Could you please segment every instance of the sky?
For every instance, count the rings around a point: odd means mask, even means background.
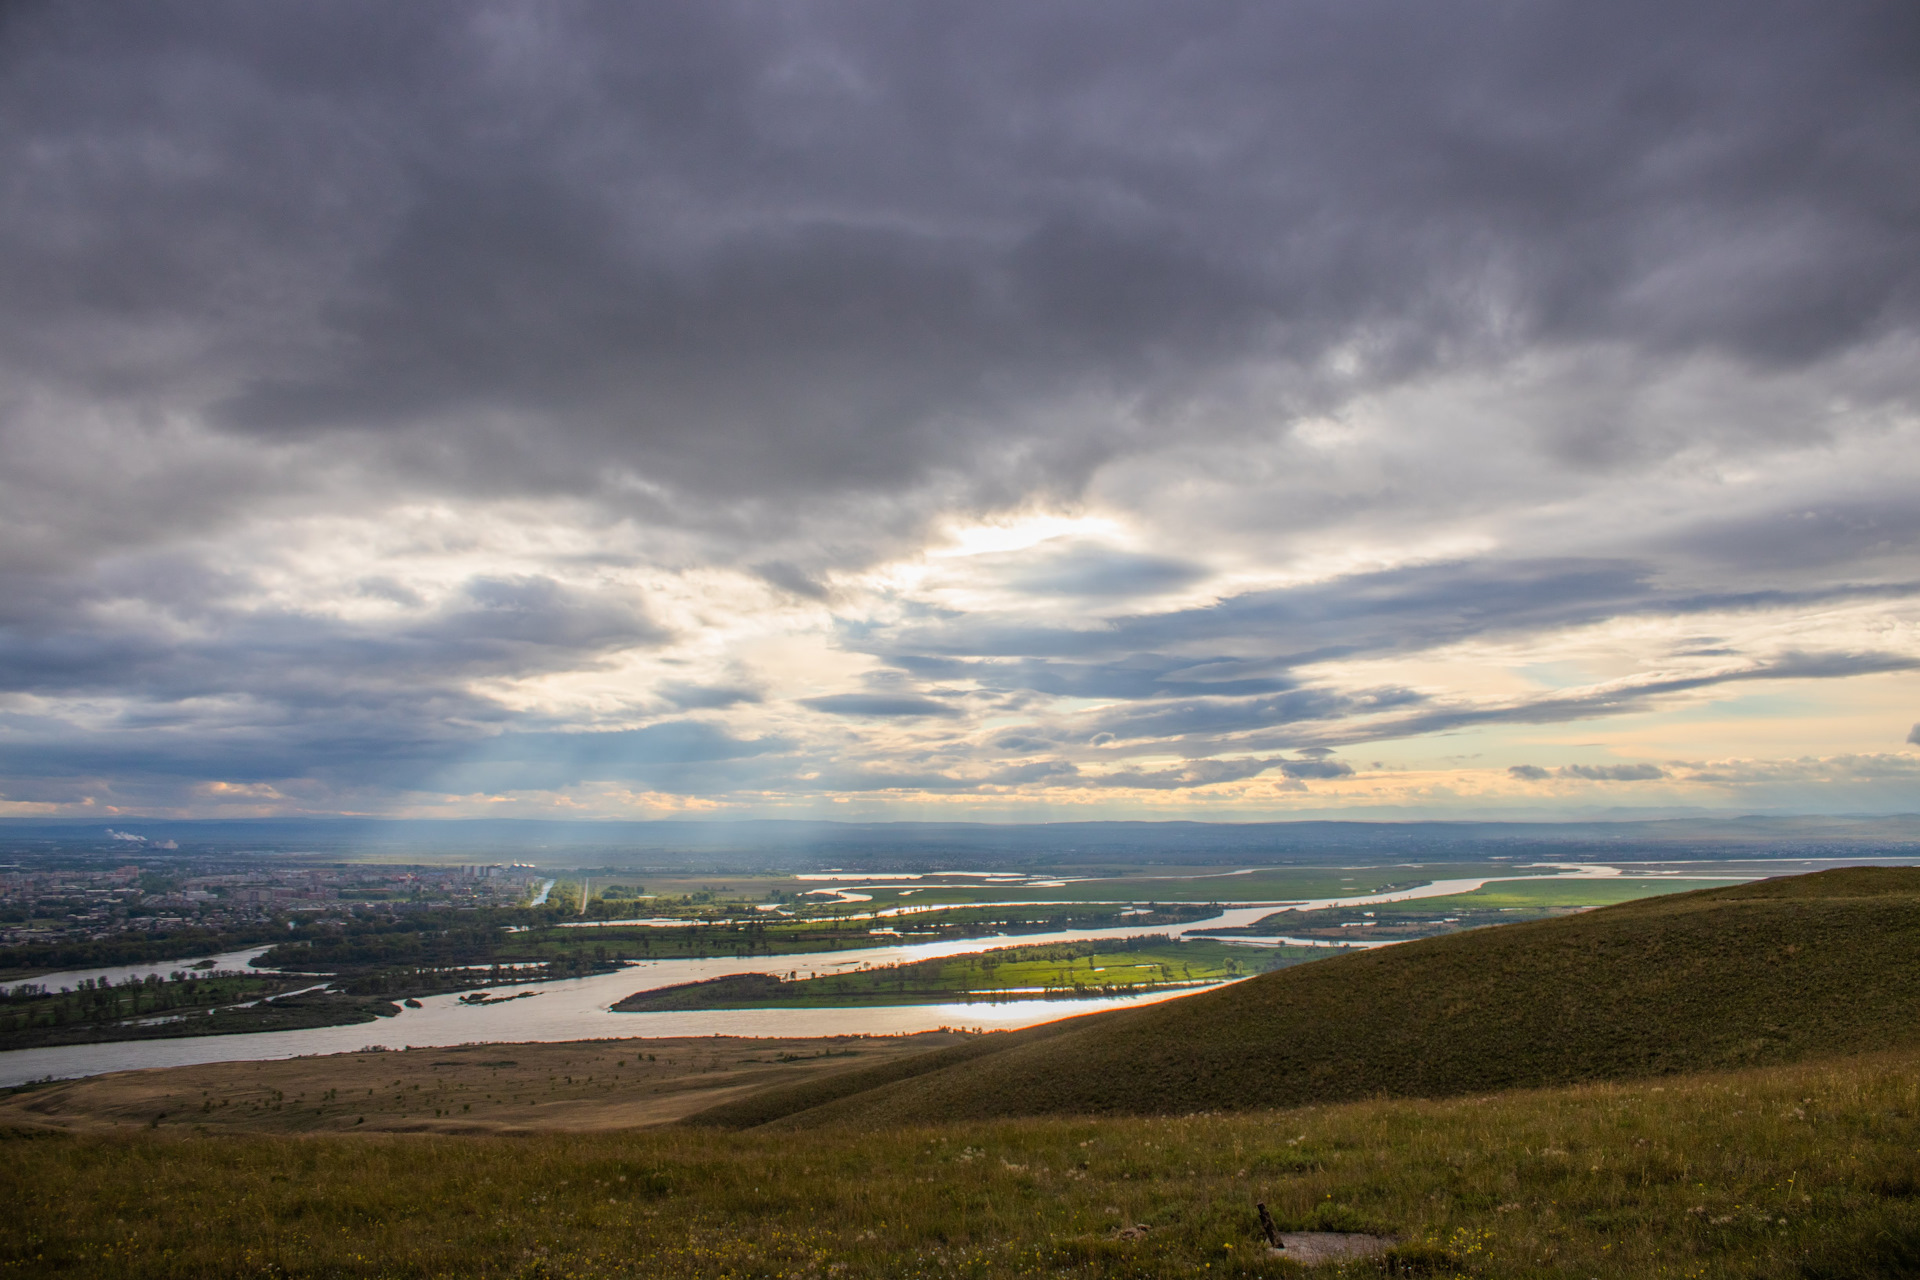
[[[1920,8],[1876,0],[1293,2],[654,3],[206,0],[103,6],[17,1],[0,8],[0,816],[812,817],[1009,820],[1920,812]]]

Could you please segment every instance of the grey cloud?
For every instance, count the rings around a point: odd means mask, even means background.
[[[918,696],[879,694],[841,694],[801,699],[801,704],[814,710],[836,715],[883,718],[953,717],[960,714],[960,709],[949,704]]]
[[[416,609],[425,607],[427,600],[416,590],[387,576],[377,576],[363,579],[355,585],[360,595],[384,600],[407,607]]]
[[[1188,749],[1253,750],[1287,747],[1298,750],[1422,736],[1476,725],[1556,723],[1645,711],[1665,695],[1728,684],[1787,679],[1843,679],[1859,675],[1920,669],[1920,659],[1897,653],[1843,653],[1783,654],[1768,662],[1688,676],[1650,679],[1587,693],[1461,706],[1436,705],[1412,691],[1388,689],[1353,692],[1312,687],[1278,698],[1166,701],[1100,712],[1084,721],[1099,728],[1089,744],[1109,750],[1146,751],[1177,741]],[[1518,766],[1513,776],[1533,780],[1532,766]]]
[[[666,721],[635,730],[572,732],[509,731],[487,734],[441,727],[429,737],[407,731],[427,718],[415,707],[412,715],[342,716],[338,722],[194,724],[189,735],[170,725],[124,725],[107,732],[78,735],[62,726],[7,717],[0,738],[0,771],[12,796],[16,779],[50,780],[76,794],[107,785],[135,793],[168,794],[184,782],[207,780],[288,788],[307,780],[336,790],[489,791],[559,788],[594,781],[635,783],[657,790],[710,794],[789,775],[790,766],[763,762],[791,752],[795,744],[776,736],[740,739],[720,727],[696,721]]]
[[[1658,586],[1645,563],[1569,559],[1433,563],[1241,595],[1201,608],[1127,616],[1081,628],[1008,628],[970,618],[944,618],[850,636],[848,641],[917,676],[975,680],[991,689],[1023,689],[1056,696],[1153,701],[1152,709],[1111,713],[1096,731],[1145,735],[1253,727],[1417,701],[1402,690],[1355,696],[1297,690],[1285,669],[1338,656],[1416,651],[1467,639],[1589,624],[1614,616],[1790,604],[1794,593],[1675,593]],[[1851,593],[1901,595],[1915,591],[1911,584],[1841,586],[1800,594],[1807,599],[1844,599]]]
[[[1156,676],[1198,667],[1206,674],[1249,656],[1222,650],[1227,643],[1255,644],[1271,669],[1357,653],[1415,650],[1466,637],[1576,624],[1630,611],[1683,608],[1684,603],[1653,584],[1651,566],[1631,562],[1558,559],[1527,561],[1449,562],[1343,576],[1298,587],[1240,593],[1205,607],[1121,617],[1083,628],[1006,627],[970,620],[928,622],[884,638],[889,648],[916,655],[1075,659],[1115,655],[1152,655]],[[1210,646],[1206,658],[1170,659],[1159,652],[1197,644]],[[1269,673],[1256,681],[1270,685],[1277,679]]]
[[[1241,760],[1223,760],[1204,759],[1187,761],[1182,767],[1152,771],[1124,770],[1097,776],[1082,775],[1082,785],[1092,787],[1155,790],[1186,790],[1253,777],[1267,771],[1275,762],[1255,759]]]
[[[790,784],[794,790],[821,793],[844,792],[904,792],[963,793],[977,789],[985,779],[975,776],[968,776],[931,770],[913,771],[876,767],[872,768],[838,768],[826,770],[814,776],[798,779]]]
[[[464,601],[415,634],[445,651],[477,650],[476,657],[494,667],[511,669],[510,650],[536,651],[558,649],[571,653],[658,644],[667,638],[667,632],[651,622],[633,602],[598,598],[547,578],[534,576],[514,579],[479,578],[464,587]]]
[[[1081,786],[1157,790],[1184,790],[1246,779],[1277,769],[1285,778],[1296,782],[1306,779],[1325,780],[1353,775],[1353,769],[1343,762],[1322,759],[1296,760],[1277,758],[1240,758],[1236,759],[1196,759],[1185,761],[1180,767],[1153,771],[1125,770],[1098,775],[1079,774]]]
[[[1203,608],[1125,616],[1087,627],[1007,628],[964,616],[911,620],[898,629],[871,629],[847,639],[911,675],[953,682],[969,679],[988,689],[1117,702],[1050,731],[1103,747],[1125,742],[1146,750],[1177,742],[1187,750],[1316,745],[1435,733],[1476,724],[1553,722],[1641,710],[1663,695],[1751,680],[1839,678],[1915,668],[1916,660],[1902,653],[1796,653],[1581,693],[1490,704],[1447,706],[1412,690],[1303,687],[1286,669],[1325,658],[1411,652],[1473,638],[1494,638],[1583,625],[1621,616],[1678,616],[1722,610],[1791,609],[1822,602],[1913,596],[1912,582],[1840,584],[1797,591],[1693,592],[1669,590],[1642,564],[1558,560],[1437,564],[1343,577],[1295,588],[1247,593]]]
[[[1804,784],[1820,786],[1888,782],[1909,786],[1920,777],[1920,761],[1909,755],[1884,753],[1876,754],[1845,754],[1828,757],[1804,757],[1786,760],[1749,759],[1675,765],[1688,781],[1759,787]]]
[[[1020,786],[1038,783],[1051,784],[1078,776],[1078,767],[1068,761],[1034,761],[993,771],[985,780],[986,784],[998,786]]]
[[[1029,593],[1098,597],[1122,597],[1152,594],[1186,585],[1205,575],[1203,567],[1167,557],[1123,552],[1097,547],[1078,547],[1059,555],[1049,557],[1020,570],[1008,579],[1009,586]]]
[[[675,706],[684,710],[707,709],[722,709],[736,705],[758,703],[764,698],[760,690],[743,686],[721,685],[705,686],[680,682],[670,682],[659,687],[660,695]]]
[[[1665,770],[1649,764],[1603,766],[1573,765],[1562,767],[1558,772],[1562,776],[1599,781],[1646,781],[1662,779],[1668,776]]]
[[[1616,781],[1625,782],[1658,780],[1670,776],[1664,769],[1648,764],[1604,765],[1600,766],[1578,765],[1564,766],[1556,770],[1532,765],[1509,766],[1507,772],[1516,779],[1529,782],[1543,781],[1556,776],[1595,781]]]
[[[97,588],[92,608],[51,620],[24,618],[0,627],[0,688],[50,693],[114,692],[172,700],[244,692],[277,699],[320,685],[345,698],[357,688],[447,689],[452,681],[479,675],[525,675],[578,668],[616,651],[657,646],[668,637],[638,600],[624,594],[592,592],[539,576],[471,578],[441,606],[380,622],[350,622],[259,607],[245,598],[246,584],[222,583],[212,592],[197,586],[171,593],[147,581],[140,596]],[[183,640],[115,619],[151,608],[195,635]]]
[[[1353,768],[1345,762],[1321,758],[1302,760],[1282,760],[1274,763],[1286,777],[1297,780],[1312,779],[1322,780],[1350,776],[1354,773]]]
[[[1524,340],[1625,342],[1667,360],[1710,349],[1764,364],[1799,363],[1912,322],[1920,301],[1912,220],[1914,24],[1881,6],[1704,4],[1691,9],[1467,6],[1443,14],[1371,5],[1218,3],[1160,9],[1001,3],[966,8],[797,5],[775,23],[745,5],[662,11],[582,3],[515,25],[511,9],[449,4],[263,11],[242,5],[154,5],[126,24],[48,5],[12,21],[4,51],[14,197],[0,253],[22,303],[9,345],[90,388],[152,390],[173,366],[123,338],[169,325],[197,343],[224,396],[221,420],[264,439],[342,431],[423,479],[485,490],[591,489],[616,464],[708,494],[896,489],[946,469],[994,490],[1086,468],[1177,423],[1218,373],[1249,360],[1295,369],[1298,405],[1335,393],[1306,372],[1336,348],[1364,352],[1363,382],[1387,381]],[[1133,412],[1076,415],[1089,393]]]
[[[1183,700],[1143,705],[1100,714],[1090,722],[1100,732],[1113,734],[1117,740],[1166,740],[1198,735],[1231,734],[1305,722],[1335,720],[1420,701],[1419,696],[1407,691],[1392,690],[1354,695],[1326,689],[1307,689],[1270,698]]]
[[[1843,679],[1861,675],[1920,669],[1920,658],[1885,652],[1843,653],[1825,654],[1785,654],[1772,661],[1699,675],[1648,680],[1579,695],[1553,696],[1491,705],[1440,707],[1400,716],[1387,715],[1368,722],[1338,726],[1326,739],[1341,744],[1421,736],[1475,725],[1557,723],[1590,717],[1626,714],[1647,710],[1660,696],[1728,684],[1785,679]],[[1242,747],[1300,744],[1252,735],[1239,741]]]
[[[471,686],[476,679],[586,670],[618,653],[658,646],[667,634],[628,593],[588,591],[539,576],[473,578],[433,607],[411,608],[378,621],[315,616],[262,605],[245,578],[193,579],[186,588],[137,576],[137,583],[99,583],[94,600],[67,616],[0,624],[0,688],[105,702],[84,729],[53,714],[0,716],[0,774],[16,797],[18,779],[58,779],[79,794],[116,789],[154,803],[177,803],[180,789],[202,781],[283,786],[303,779],[340,790],[405,790],[431,786],[462,766],[470,779],[486,769],[503,785],[559,784],[584,761],[589,737],[546,733]],[[593,734],[592,742],[614,766],[650,741],[671,740],[670,728],[658,740]],[[691,761],[709,759],[692,739],[672,739]],[[528,754],[538,746],[554,757],[537,769]],[[651,759],[647,767],[664,778],[668,762]]]
[[[1336,577],[1303,586],[1241,593],[1205,607],[1119,617],[1086,627],[1013,627],[969,619],[929,621],[856,642],[883,652],[898,665],[984,679],[1030,679],[1036,688],[1060,691],[1122,669],[1141,673],[1135,688],[1157,690],[1193,671],[1243,674],[1240,685],[1284,686],[1286,668],[1331,658],[1423,650],[1450,642],[1576,626],[1624,615],[1681,615],[1721,610],[1787,608],[1821,602],[1920,595],[1920,582],[1837,583],[1797,590],[1683,591],[1660,585],[1652,563],[1563,558],[1437,563]],[[1180,660],[1165,653],[1204,644],[1208,657]],[[1014,659],[1012,664],[955,665],[969,657]],[[1267,674],[1247,679],[1255,655]],[[1241,645],[1251,652],[1223,652],[1228,645]],[[1209,693],[1241,691],[1215,686]],[[1074,666],[1098,658],[1098,666]]]
[[[675,639],[642,599],[532,571],[474,576],[443,602],[383,571],[346,589],[393,615],[352,621],[268,587],[235,557],[282,517],[373,516],[407,505],[553,500],[599,553],[676,568],[733,566],[805,601],[947,521],[1086,498],[1120,461],[1144,456],[1156,500],[1217,465],[1284,534],[1403,519],[1401,546],[1427,546],[1426,506],[1509,516],[1573,477],[1656,467],[1716,431],[1701,471],[1778,448],[1896,430],[1917,401],[1910,360],[1896,354],[1920,325],[1920,19],[1867,0],[1420,7],[1347,0],[1154,6],[1065,3],[706,5],[358,3],[298,7],[164,1],[121,11],[14,4],[0,18],[0,691],[97,700],[108,712],[9,720],[7,795],[189,779],[323,778],[366,787],[618,777],[693,790],[800,777],[804,743],[747,751],[719,727],[580,736],[476,692],[492,681],[589,670]],[[1038,784],[1076,766],[995,761],[1070,743],[1195,757],[1142,786],[1207,785],[1218,751],[1295,751],[1262,766],[1298,781],[1316,744],[1620,713],[1713,684],[1910,670],[1903,654],[1793,655],[1580,695],[1457,705],[1438,693],[1321,687],[1302,667],[1633,618],[1910,598],[1916,522],[1901,473],[1697,511],[1679,531],[1542,539],[1538,551],[1350,574],[1158,613],[1126,602],[1203,581],[1202,548],[1163,528],[1153,555],[1075,544],[992,565],[1003,588],[1084,603],[1072,626],[1012,624],[894,598],[900,622],[842,620],[838,640],[910,679],[798,702],[828,716],[965,723],[968,711],[1033,719],[885,770],[849,761],[806,785],[875,789]],[[1553,393],[1519,403],[1539,469],[1506,477],[1474,428],[1409,414],[1377,457],[1458,455],[1486,489],[1453,498],[1443,477],[1291,476],[1290,426],[1445,376],[1523,370],[1544,359],[1576,369]],[[1719,412],[1651,424],[1630,410],[1643,381],[1721,361]],[[679,711],[738,711],[788,694],[710,675],[656,689]],[[1805,374],[1805,404],[1764,414],[1726,411],[1725,382]],[[1253,532],[1222,556],[1291,564],[1301,547]],[[613,528],[641,528],[646,552],[599,550]],[[1116,704],[1058,714],[1050,699]]]
[[[1211,678],[1224,669],[1254,664],[1215,663],[1195,664],[1190,657],[1151,652],[1120,653],[1099,661],[1008,659],[997,652],[986,661],[889,651],[887,637],[875,637],[880,655],[891,664],[916,676],[949,680],[970,679],[985,688],[1000,691],[1027,691],[1063,697],[1139,700],[1183,695],[1239,696],[1276,693],[1292,688],[1295,683],[1283,674],[1250,672],[1239,678]],[[1090,652],[1096,654],[1108,644],[1104,635],[1089,635],[1085,641]],[[957,638],[952,643],[965,644],[967,625],[963,622],[945,629]],[[905,636],[904,644],[925,640],[927,631]],[[1058,648],[1057,642],[1040,641],[1040,647]]]
[[[764,769],[714,768],[791,750],[795,744],[778,737],[739,739],[717,726],[698,721],[665,721],[634,730],[590,732],[506,733],[476,745],[464,757],[432,775],[431,786],[454,791],[492,791],[567,787],[588,781],[633,781],[653,789],[674,792],[728,791],[751,779],[765,776]]]
[[[823,601],[828,598],[829,593],[826,587],[793,564],[782,561],[770,561],[751,566],[753,572],[769,583],[793,594],[810,600]]]
[[[1917,723],[1910,731],[1906,739],[1907,744],[1920,745],[1920,723]]]
[[[1680,540],[1677,549],[1710,559],[1713,563],[1765,565],[1773,571],[1843,565],[1902,564],[1920,544],[1920,513],[1905,494],[1875,495],[1848,494],[1845,498],[1797,504],[1732,520],[1716,519],[1698,526]]]

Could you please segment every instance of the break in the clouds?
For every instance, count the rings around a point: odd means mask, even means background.
[[[115,10],[23,2],[0,12],[0,813],[783,813],[980,816],[1913,808],[1920,685],[1920,15],[1888,3],[1392,5],[1388,4],[153,4]]]

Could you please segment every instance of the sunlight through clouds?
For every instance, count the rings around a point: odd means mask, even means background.
[[[274,16],[242,7],[157,4],[126,25],[51,6],[9,15],[0,56],[0,272],[0,812],[1092,817],[1912,810],[1920,694],[1920,252],[1912,205],[1919,98],[1891,12],[1846,4],[1769,18],[1767,6],[1383,12],[1341,4],[1133,9],[986,3],[943,15],[800,4],[778,25],[728,3],[685,11],[424,4],[407,19],[347,5]]]

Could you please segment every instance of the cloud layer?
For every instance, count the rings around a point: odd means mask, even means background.
[[[643,812],[685,809],[1108,814],[1615,804],[1768,806],[1793,791],[1753,761],[1868,760],[1898,749],[1919,695],[1916,394],[1920,373],[1920,18],[1866,2],[1687,6],[1091,5],[154,4],[110,17],[67,5],[10,5],[0,20],[0,811]],[[1913,808],[1897,771],[1837,767],[1830,805]],[[1740,771],[1675,768],[1680,758],[1749,761]]]

